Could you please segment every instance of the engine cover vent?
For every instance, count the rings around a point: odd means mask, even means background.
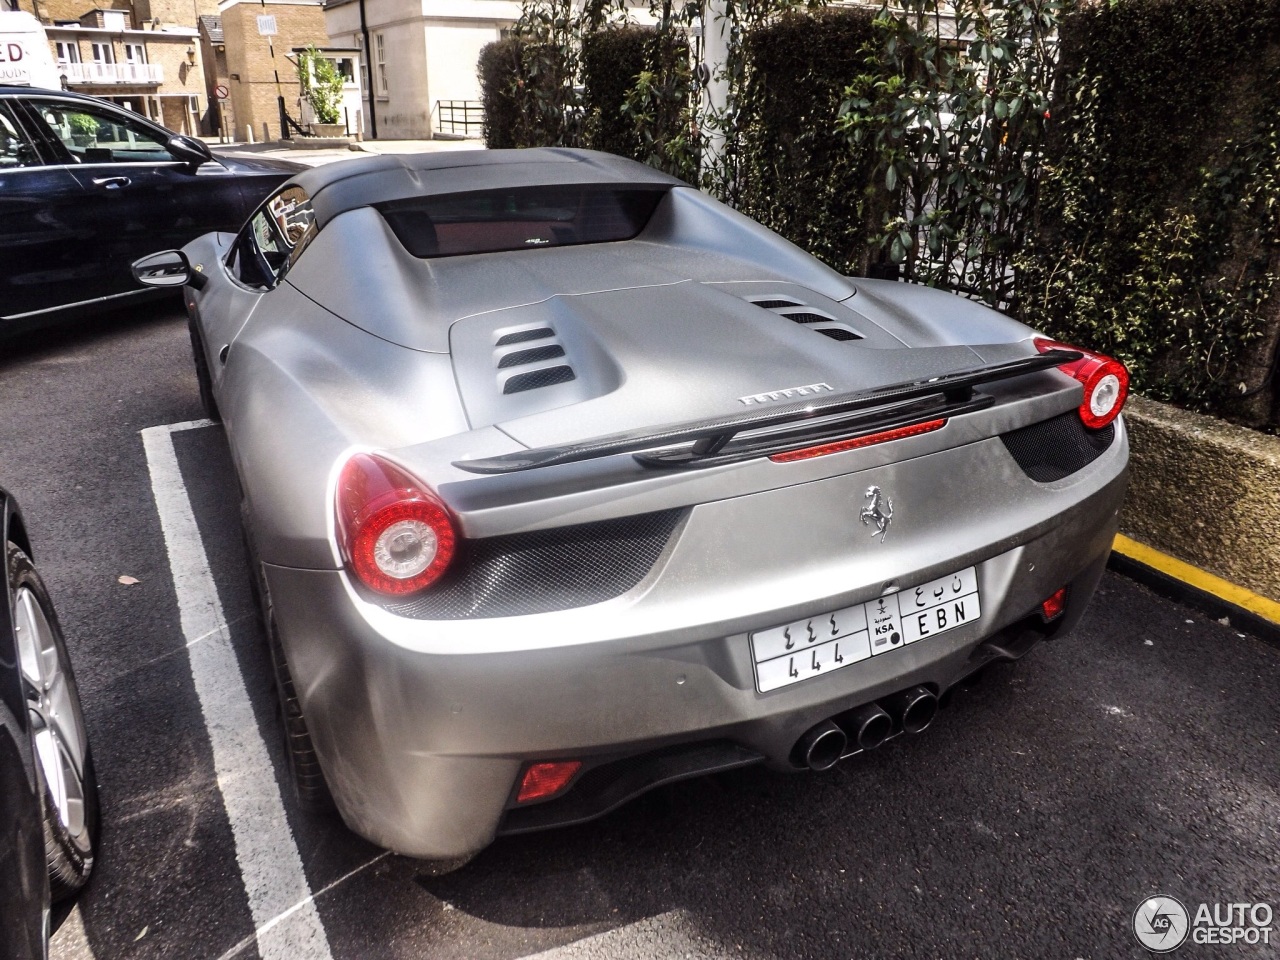
[[[566,362],[552,363],[566,356],[566,350],[551,327],[542,326],[536,328],[509,332],[499,336],[494,345],[494,359],[503,394],[508,395],[576,380],[574,370]],[[503,379],[504,372],[509,370],[514,372]],[[526,347],[520,344],[533,344]]]
[[[862,340],[863,336],[845,323],[828,313],[793,299],[778,297],[770,297],[756,299],[746,298],[749,303],[776,314],[837,341],[844,342]]]
[[[576,376],[571,368],[565,364],[524,373],[518,374],[507,379],[503,386],[503,393],[507,395],[562,383],[574,380]]]
[[[500,347],[553,337],[554,331],[546,327],[515,332],[504,335],[498,339],[495,345]]]

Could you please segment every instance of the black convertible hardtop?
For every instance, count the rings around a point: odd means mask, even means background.
[[[401,199],[545,185],[609,184],[659,187],[688,186],[684,182],[638,162],[602,152],[564,148],[529,148],[494,150],[467,150],[431,153],[384,155],[325,165],[302,172],[292,180],[308,193],[319,226],[350,209]]]

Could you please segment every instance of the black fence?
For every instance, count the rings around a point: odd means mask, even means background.
[[[483,104],[478,101],[438,100],[435,106],[437,134],[466,137],[478,137],[483,134],[484,114]]]

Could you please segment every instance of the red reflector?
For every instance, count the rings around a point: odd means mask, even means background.
[[[779,463],[792,462],[842,452],[931,432],[939,429],[946,425],[947,419],[937,419],[926,422],[879,432],[854,438],[772,455],[769,460]]]
[[[517,797],[519,803],[550,797],[564,789],[581,767],[581,761],[558,761],[532,764],[525,772]]]
[[[1064,586],[1042,602],[1042,617],[1047,622],[1053,621],[1064,613],[1067,590]]]

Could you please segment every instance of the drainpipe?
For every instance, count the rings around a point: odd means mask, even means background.
[[[365,61],[365,76],[368,82],[368,87],[366,91],[369,115],[369,129],[372,140],[378,139],[375,100],[373,85],[374,79],[371,58],[371,45],[370,36],[366,20],[365,0],[359,0],[360,25],[364,48],[363,53]]]

